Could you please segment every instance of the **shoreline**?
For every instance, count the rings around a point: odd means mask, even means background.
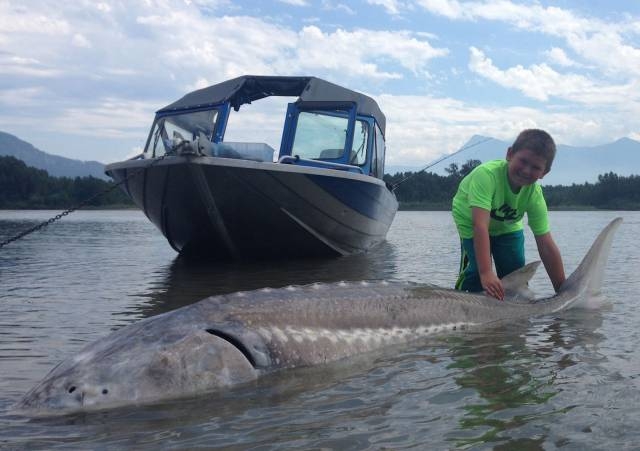
[[[639,207],[632,208],[632,206],[622,207],[601,208],[585,205],[566,205],[561,206],[549,206],[548,211],[640,211]],[[401,203],[399,205],[398,211],[450,211],[451,209],[450,204],[432,203]]]
[[[623,206],[613,206],[609,208],[599,208],[587,205],[563,205],[561,206],[548,206],[548,211],[640,211],[640,206],[631,205]],[[416,202],[399,202],[398,211],[451,211],[450,203]],[[22,210],[29,211],[63,211],[74,207],[40,206],[21,207],[15,206],[8,207],[0,207],[0,211],[18,211]],[[81,211],[114,210],[139,210],[136,205],[117,204],[106,206],[86,206],[76,209]]]

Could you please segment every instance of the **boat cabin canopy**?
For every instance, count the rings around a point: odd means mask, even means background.
[[[332,107],[339,103],[353,103],[357,105],[357,113],[374,117],[384,135],[387,120],[376,102],[371,98],[365,95],[334,84],[316,77],[258,76],[247,75],[239,77],[205,88],[197,90],[187,94],[177,101],[157,111],[158,114],[173,112],[179,110],[211,107],[228,102],[237,112],[242,104],[249,104],[253,101],[272,96],[298,96],[297,105],[321,108]]]
[[[296,101],[288,105],[278,158],[277,162],[342,170],[370,175],[382,179],[384,171],[385,144],[384,139],[386,119],[375,101],[367,96],[315,77],[244,76],[189,93],[179,100],[157,111],[156,117],[143,156],[152,158],[164,154],[182,154],[186,153],[272,162],[275,150],[264,143],[234,143],[223,140],[231,107],[237,112],[242,105],[270,96],[299,96]]]

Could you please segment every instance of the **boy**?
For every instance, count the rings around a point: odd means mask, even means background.
[[[524,248],[523,215],[527,213],[528,223],[535,237],[539,254],[555,290],[558,291],[565,279],[564,268],[560,252],[550,233],[546,203],[540,186],[536,182],[549,172],[556,152],[556,146],[550,135],[542,130],[531,129],[522,131],[507,152],[506,159],[490,161],[478,166],[461,181],[452,203],[452,212],[461,240],[461,257],[460,272],[455,289],[470,291],[483,291],[500,300],[504,300],[504,290],[500,278],[525,265]],[[493,256],[497,274],[493,272],[491,260]]]

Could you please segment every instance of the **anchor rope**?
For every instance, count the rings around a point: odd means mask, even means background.
[[[140,174],[146,169],[156,164],[168,155],[165,154],[155,160],[148,166],[131,173],[121,181],[116,183],[104,190],[91,196],[78,204],[44,221],[9,238],[4,241],[0,242],[0,249],[9,244],[27,236],[48,226],[75,211],[87,205],[95,199],[108,193],[114,190]],[[136,159],[137,157],[131,158]]]

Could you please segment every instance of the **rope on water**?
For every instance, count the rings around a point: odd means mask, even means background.
[[[11,237],[0,243],[0,249],[9,244],[46,227],[75,211],[87,205],[95,199],[108,193],[114,190],[123,184],[142,173],[146,168],[140,168],[140,169],[130,174],[125,178],[119,182],[98,193],[97,193],[76,205],[38,224]],[[157,159],[151,164],[147,168],[154,165],[165,158],[166,154]]]

